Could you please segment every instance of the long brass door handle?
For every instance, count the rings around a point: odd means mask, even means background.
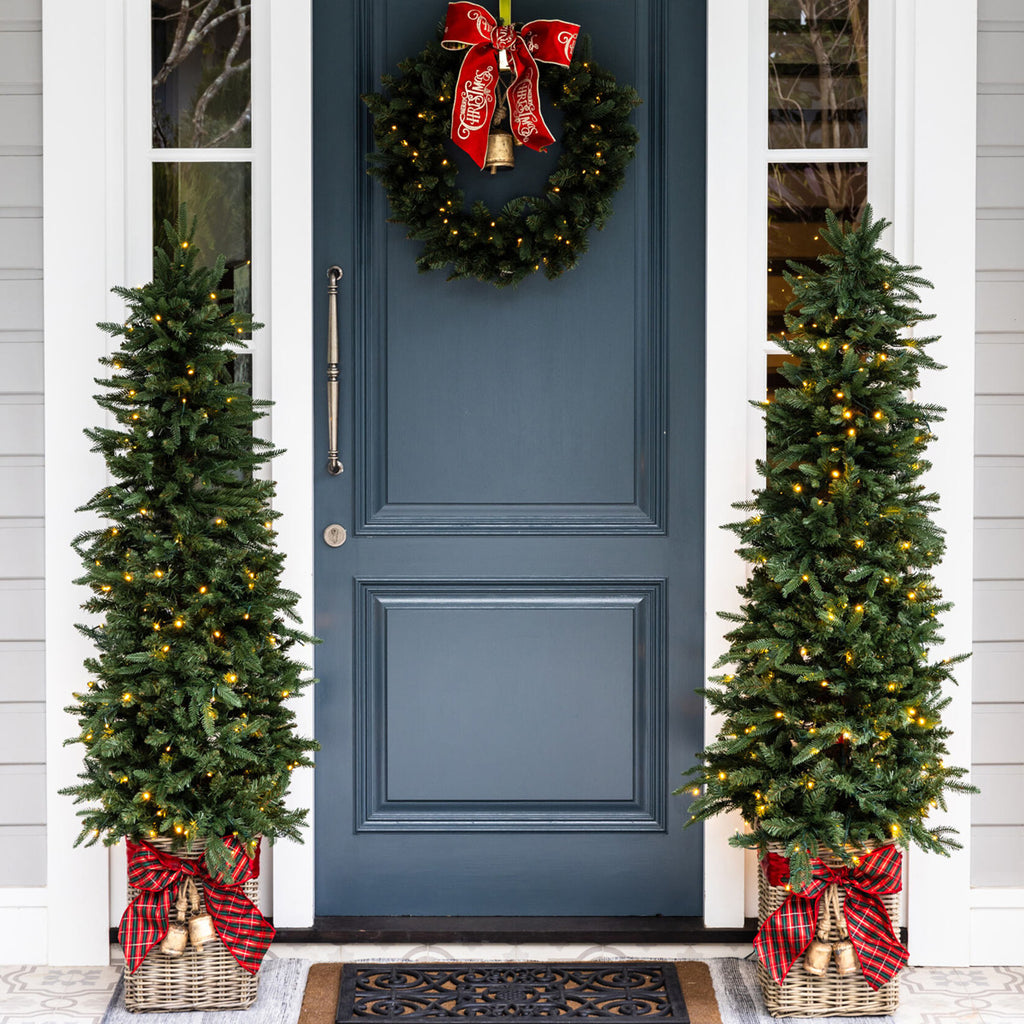
[[[338,284],[343,274],[342,268],[333,265],[327,270],[328,282],[328,328],[327,351],[327,381],[328,445],[327,472],[332,476],[341,474],[344,468],[339,458],[338,436],[339,422],[339,394],[340,362],[338,332],[337,305]]]

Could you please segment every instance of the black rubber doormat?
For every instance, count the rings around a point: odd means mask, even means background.
[[[336,1022],[342,1024],[372,1021],[434,1022],[465,1019],[488,1021],[510,1018],[606,1019],[647,1018],[675,1024],[690,1024],[674,964],[600,962],[543,964],[519,963],[443,964],[346,964],[343,969]]]

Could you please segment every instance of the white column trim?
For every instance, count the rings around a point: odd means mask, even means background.
[[[313,631],[314,525],[313,521],[312,306],[314,285],[322,282],[326,302],[326,275],[319,283],[312,279],[312,23],[311,0],[295,0],[288,4],[268,4],[270,51],[270,122],[269,169],[270,307],[268,314],[274,407],[272,423],[273,443],[288,450],[272,467],[277,486],[279,545],[287,554],[282,585],[302,595],[296,609],[307,631]],[[290,805],[310,809],[304,845],[285,840],[275,845],[273,866],[274,920],[278,927],[312,927],[314,911],[313,771],[295,772],[291,780]],[[313,688],[293,703],[300,734],[314,735]],[[312,649],[296,655],[312,664]]]
[[[928,455],[934,465],[925,483],[942,496],[935,520],[946,532],[947,554],[935,573],[936,582],[954,606],[941,617],[946,644],[932,656],[970,651],[972,643],[975,266],[976,68],[977,0],[906,0],[908,27],[912,32],[913,73],[902,81],[912,92],[899,98],[898,119],[907,103],[912,111],[912,140],[900,140],[909,149],[902,167],[913,174],[913,191],[897,190],[896,223],[901,225],[897,258],[920,265],[935,287],[922,293],[922,307],[937,316],[921,330],[943,339],[930,351],[946,370],[925,374],[919,398],[948,408]],[[908,923],[911,963],[955,966],[971,963],[970,864],[971,813],[969,796],[951,795],[948,812],[930,819],[958,828],[964,849],[947,858],[913,850],[909,859]],[[972,668],[969,661],[956,670],[958,685],[948,689],[952,702],[943,713],[943,722],[954,732],[948,742],[950,763],[967,767],[971,762]]]
[[[44,330],[45,414],[46,686],[48,963],[55,965],[108,963],[106,848],[71,848],[80,827],[71,801],[56,791],[75,782],[82,762],[81,746],[63,747],[64,740],[75,732],[75,721],[62,710],[87,680],[82,662],[93,648],[73,626],[85,617],[79,608],[84,592],[69,582],[81,573],[81,564],[69,545],[72,537],[87,527],[87,518],[72,511],[106,483],[106,470],[100,457],[91,453],[81,428],[99,422],[101,415],[92,398],[99,357],[107,351],[107,339],[94,324],[120,317],[119,302],[109,295],[110,285],[122,281],[124,208],[120,197],[124,178],[123,0],[105,0],[101,3],[69,5],[58,0],[42,0],[44,122]]]
[[[751,238],[753,225],[763,222],[763,176],[750,173],[758,151],[751,146],[751,97],[760,3],[756,0],[715,0],[707,10],[706,404],[705,537],[705,676],[713,674],[713,665],[726,648],[719,611],[737,607],[736,587],[745,581],[745,565],[735,554],[733,536],[720,528],[734,517],[730,504],[743,498],[748,488],[748,450],[747,380],[742,368],[747,364],[750,339],[763,330],[765,300],[736,303],[736,281],[757,281],[756,244]],[[744,919],[744,852],[728,845],[728,838],[743,825],[738,814],[719,815],[704,825],[704,920],[707,927],[740,927]],[[719,722],[706,705],[704,724],[705,743],[717,734]],[[755,191],[754,178],[761,184],[761,211],[749,206]],[[724,313],[728,312],[728,329],[721,329]]]

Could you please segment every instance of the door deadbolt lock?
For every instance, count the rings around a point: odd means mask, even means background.
[[[324,541],[330,546],[336,548],[341,546],[347,541],[347,532],[345,528],[338,524],[331,524],[324,529],[323,536]]]

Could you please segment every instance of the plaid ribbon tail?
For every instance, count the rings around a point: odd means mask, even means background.
[[[129,972],[135,974],[152,949],[162,941],[168,929],[170,908],[178,886],[170,886],[159,892],[143,891],[129,904],[121,918],[118,931],[118,940],[122,947]]]
[[[204,897],[217,935],[242,968],[252,975],[258,972],[263,958],[276,933],[274,929],[251,900],[238,887],[221,885],[213,881],[207,881],[204,887]]]
[[[902,854],[895,846],[886,846],[864,857],[856,870],[848,873],[844,906],[844,912],[850,937],[858,956],[865,980],[872,989],[876,989],[890,980],[904,967],[909,958],[908,951],[899,941],[893,930],[891,921],[881,897],[899,892],[902,886]]]
[[[872,989],[876,989],[890,980],[905,966],[909,958],[909,952],[899,941],[893,930],[891,920],[879,895],[854,884],[848,884],[844,904],[844,914],[850,938],[858,957],[865,980]]]
[[[892,929],[890,919],[878,897],[863,897],[854,890],[848,890],[846,896],[846,918],[849,935],[857,954],[865,980],[872,989],[877,989],[890,980],[905,966],[909,958],[909,953],[896,937]],[[857,908],[853,904],[863,904]]]
[[[794,965],[813,939],[817,925],[820,901],[825,886],[815,886],[817,891],[806,896],[791,894],[784,904],[765,920],[754,939],[754,947],[761,962],[776,982],[781,985]]]

